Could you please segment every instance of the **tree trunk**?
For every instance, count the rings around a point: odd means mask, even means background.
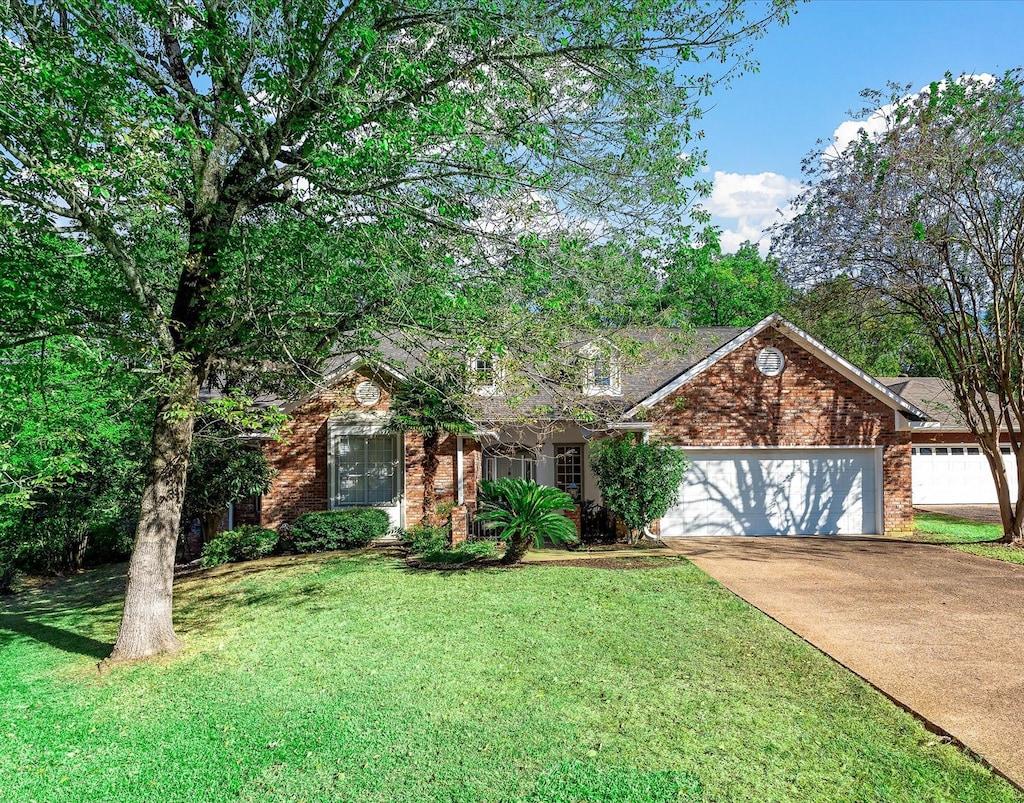
[[[158,401],[152,437],[152,453],[149,460],[134,548],[129,568],[124,608],[120,629],[110,660],[137,660],[160,654],[177,652],[181,645],[173,629],[172,614],[173,580],[176,548],[185,489],[188,459],[192,440],[199,380],[192,372],[177,376],[172,392]]]
[[[431,433],[424,436],[423,443],[424,456],[423,463],[424,467],[423,476],[424,487],[423,496],[423,522],[429,526],[437,526],[436,493],[435,484],[439,461],[438,456],[440,433]]]
[[[519,564],[525,556],[534,542],[532,538],[517,536],[511,536],[506,543],[506,549],[504,554],[500,560],[500,564],[505,565],[512,565]]]

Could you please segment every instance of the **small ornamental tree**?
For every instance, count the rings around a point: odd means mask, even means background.
[[[431,372],[419,371],[392,396],[389,429],[396,432],[413,431],[423,435],[424,469],[423,520],[429,524],[437,521],[435,481],[439,463],[438,454],[441,437],[445,434],[464,435],[472,433],[475,428],[465,401],[465,383],[456,370],[439,370]]]
[[[629,532],[628,539],[631,544],[636,543],[652,522],[663,516],[678,499],[679,486],[690,462],[683,452],[662,441],[648,440],[633,434],[626,435],[595,442],[591,446],[591,468],[597,478],[605,506],[623,521]]]
[[[184,500],[184,521],[188,523],[195,519],[199,519],[203,542],[207,543],[215,536],[224,512],[230,504],[246,498],[257,496],[267,492],[274,473],[259,446],[241,439],[219,423],[195,438],[191,450],[189,471]]]

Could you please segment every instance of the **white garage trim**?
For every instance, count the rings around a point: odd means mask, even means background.
[[[667,537],[691,535],[854,535],[884,532],[882,447],[847,446],[787,447],[762,446],[758,447],[712,447],[684,448],[693,461],[680,487],[680,501],[662,517],[662,536]]]

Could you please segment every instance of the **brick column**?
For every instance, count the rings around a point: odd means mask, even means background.
[[[453,548],[464,542],[468,539],[468,510],[466,506],[457,506],[452,509],[451,516],[451,539]]]

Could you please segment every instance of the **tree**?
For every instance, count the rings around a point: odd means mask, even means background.
[[[961,415],[987,457],[996,484],[1005,538],[1024,544],[1024,519],[1011,500],[1024,498],[1024,339],[1020,328],[1024,310],[1024,79],[1018,70],[998,78],[965,76],[955,80],[949,75],[916,95],[898,88],[885,106],[882,92],[866,92],[883,130],[873,134],[865,131],[843,151],[807,161],[806,169],[814,184],[797,200],[803,210],[776,243],[781,257],[799,281],[814,282],[845,275],[851,283],[888,301],[894,313],[912,315],[917,329],[927,337],[944,370]],[[1005,427],[1020,479],[1016,489],[1009,488],[1000,450],[1000,435]]]
[[[422,515],[424,523],[436,525],[436,495],[435,482],[439,462],[438,455],[441,436],[445,434],[463,435],[472,433],[476,429],[465,401],[465,366],[449,367],[445,370],[435,371],[420,369],[405,383],[397,389],[391,399],[389,429],[398,432],[413,431],[423,435],[423,483],[424,489]]]
[[[508,565],[520,563],[531,546],[541,547],[546,539],[557,545],[565,545],[579,542],[575,524],[562,514],[561,510],[574,508],[574,501],[570,495],[561,490],[518,478],[503,478],[495,481],[482,480],[480,484],[481,511],[478,516],[479,520],[496,528],[500,539],[505,541],[506,547],[501,563]]]
[[[642,535],[650,535],[649,528],[652,522],[662,517],[677,500],[681,481],[690,462],[682,451],[666,443],[628,433],[592,443],[590,463],[599,485],[604,505],[622,520],[629,532],[629,543],[636,543]]]
[[[783,314],[822,342],[869,374],[875,376],[942,376],[946,369],[936,358],[930,342],[915,318],[876,288],[863,286],[846,275],[841,275],[796,292],[789,305],[783,310]]]
[[[273,473],[260,446],[241,439],[239,433],[220,421],[215,420],[200,428],[192,445],[183,508],[185,521],[199,519],[203,543],[212,539],[218,531],[223,514],[230,504],[243,499],[264,494],[269,490]]]
[[[571,258],[590,239],[626,231],[635,248],[653,247],[652,233],[673,233],[700,161],[691,124],[702,95],[748,65],[749,41],[788,13],[789,0],[757,6],[732,0],[710,5],[688,0],[663,5],[606,0],[566,4],[519,0],[478,3],[269,1],[256,6],[222,0],[153,3],[146,0],[11,0],[0,9],[0,89],[6,101],[0,121],[0,226],[17,239],[67,232],[82,245],[86,270],[31,288],[0,282],[0,293],[43,298],[1,326],[8,343],[30,340],[52,330],[104,338],[149,365],[156,395],[150,454],[120,629],[112,659],[134,659],[178,649],[171,613],[174,556],[200,387],[214,379],[240,395],[259,377],[313,376],[330,350],[366,349],[383,330],[437,336],[486,331],[498,343],[530,336],[577,304],[562,293],[543,294],[563,265],[585,273],[587,262]],[[70,299],[73,316],[60,313],[62,299]],[[708,58],[722,67],[694,67]]]
[[[781,309],[790,297],[790,289],[783,279],[778,263],[771,257],[763,258],[755,245],[747,241],[733,254],[722,254],[718,234],[714,229],[707,229],[698,248],[686,241],[675,248],[664,270],[664,276],[655,296],[659,309],[658,318],[664,323],[675,326],[688,324],[699,327],[728,326],[748,326]]]

